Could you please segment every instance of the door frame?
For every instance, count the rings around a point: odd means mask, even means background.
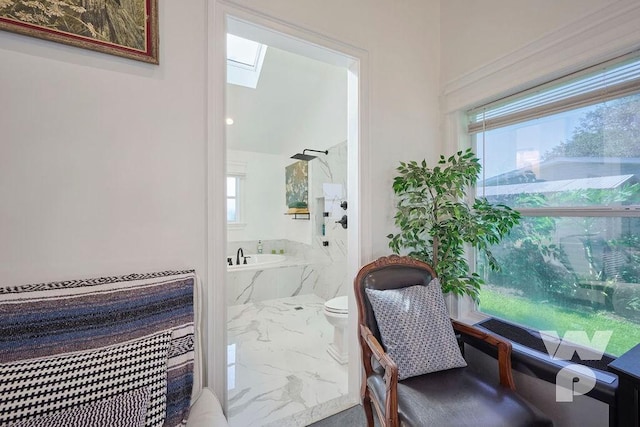
[[[327,55],[325,62],[329,62],[337,56],[350,59],[345,65],[348,69],[348,177],[349,211],[348,250],[348,277],[355,277],[361,265],[371,260],[371,201],[369,137],[369,60],[367,51],[319,33],[225,0],[208,0],[207,27],[207,147],[206,151],[207,173],[206,179],[207,219],[205,302],[206,322],[204,326],[206,346],[204,371],[206,383],[220,399],[226,412],[227,405],[226,292],[226,267],[225,260],[227,243],[225,202],[226,150],[225,128],[226,50],[227,21],[231,19],[288,37],[299,45],[304,45],[308,56]],[[357,336],[357,320],[353,290],[349,288],[348,294],[350,311],[348,332],[349,336],[349,365],[348,398],[350,406],[358,403],[361,378],[361,359]]]

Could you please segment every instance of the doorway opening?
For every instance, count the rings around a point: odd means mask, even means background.
[[[255,42],[262,46],[256,55],[260,68],[255,88],[226,84],[224,115],[225,123],[225,164],[227,223],[225,251],[227,271],[224,290],[215,294],[224,297],[227,371],[212,378],[226,377],[226,412],[232,426],[251,425],[305,425],[357,404],[360,370],[355,325],[352,280],[363,260],[360,209],[363,197],[359,192],[362,170],[360,166],[363,151],[360,145],[361,83],[359,58],[313,43],[319,41],[274,30],[227,12],[224,16],[225,34]]]

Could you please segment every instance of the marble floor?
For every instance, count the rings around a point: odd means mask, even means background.
[[[334,413],[347,407],[347,365],[340,365],[325,351],[333,337],[333,328],[327,321],[322,312],[324,300],[312,294],[290,297],[232,306],[228,307],[228,416],[231,427],[260,426],[305,426],[318,419],[318,414]]]

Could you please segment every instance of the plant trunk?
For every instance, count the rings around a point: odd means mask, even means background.
[[[432,261],[432,265],[433,269],[437,272],[438,258],[439,242],[439,238],[435,237],[433,237],[433,246]]]

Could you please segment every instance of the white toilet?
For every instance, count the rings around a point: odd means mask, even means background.
[[[348,296],[341,296],[329,300],[324,303],[324,314],[330,324],[334,326],[334,336],[333,341],[329,346],[327,350],[330,355],[341,364],[346,364],[348,361],[347,326],[348,322]]]

